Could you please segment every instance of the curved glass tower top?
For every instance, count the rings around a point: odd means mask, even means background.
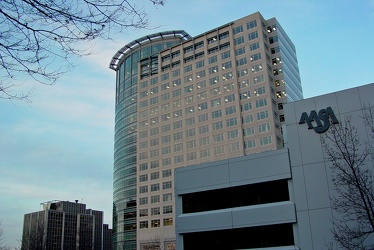
[[[137,169],[137,105],[138,79],[157,73],[158,67],[158,59],[157,54],[162,51],[191,38],[189,34],[182,30],[176,31],[168,31],[145,36],[131,42],[120,49],[113,57],[110,63],[110,68],[116,71],[116,95],[115,118],[114,158],[113,181],[113,234],[114,238],[113,243],[114,249],[125,249],[127,250],[136,249],[136,232],[137,228],[136,215],[137,206],[136,202],[137,192],[136,185],[137,179],[136,175]],[[139,73],[139,62],[144,59],[153,57],[148,70]]]

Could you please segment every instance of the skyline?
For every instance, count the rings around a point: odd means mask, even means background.
[[[160,28],[135,31],[131,30],[122,36],[117,35],[114,42],[96,41],[95,54],[75,60],[76,67],[65,75],[53,86],[37,85],[31,104],[1,100],[0,145],[0,217],[6,236],[6,245],[18,246],[15,237],[20,236],[22,230],[23,214],[39,210],[39,203],[51,200],[78,200],[93,209],[104,211],[104,223],[111,224],[114,116],[115,72],[109,69],[109,63],[113,55],[126,44],[142,36],[162,31],[183,29],[193,37],[209,30],[258,11],[267,19],[276,17],[295,45],[298,57],[301,79],[305,98],[311,97],[374,82],[370,74],[370,59],[374,54],[369,33],[374,24],[374,1],[366,1],[357,7],[354,1],[341,1],[339,6],[321,1],[281,1],[269,1],[265,3],[258,1],[238,1],[236,5],[227,2],[199,1],[179,3],[168,1],[164,7],[155,7],[145,1],[145,10],[150,16],[150,23]],[[21,87],[27,89],[28,83]],[[353,19],[348,18],[350,12]]]

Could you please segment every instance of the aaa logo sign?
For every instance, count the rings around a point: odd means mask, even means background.
[[[314,110],[311,111],[309,117],[306,112],[303,112],[300,119],[299,124],[307,123],[308,127],[308,129],[313,129],[317,133],[323,133],[328,130],[328,129],[330,125],[330,119],[333,124],[335,124],[339,123],[331,107],[327,107],[326,109],[321,109],[318,113]],[[313,123],[314,121],[317,126],[313,126],[312,121]]]

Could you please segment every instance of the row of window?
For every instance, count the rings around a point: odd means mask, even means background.
[[[139,205],[147,205],[149,200],[148,197],[140,197],[139,200]],[[159,203],[160,201],[160,195],[155,195],[150,197],[151,203]],[[171,201],[172,199],[172,194],[170,193],[166,194],[163,194],[163,200],[164,202]],[[171,189],[171,181],[170,184],[168,184],[170,187],[170,188],[167,189]]]
[[[173,206],[171,205],[166,205],[168,206],[163,206],[163,214],[168,214],[173,213]],[[148,208],[144,208],[139,210],[139,217],[145,217],[149,216],[149,209]],[[150,209],[151,211],[151,216],[160,215],[160,207],[153,207]]]
[[[260,146],[264,146],[268,145],[272,143],[272,136],[268,136],[260,138],[259,139]],[[256,146],[256,139],[252,139],[254,140],[249,140],[244,142],[244,148],[247,149],[255,148]]]
[[[150,226],[152,227],[150,228],[157,228],[161,226],[161,224],[160,219],[154,219],[156,220],[151,220]],[[163,221],[163,226],[172,226],[173,224],[173,218],[164,218]],[[145,229],[149,227],[148,221],[140,221],[139,224],[139,228],[141,229]]]

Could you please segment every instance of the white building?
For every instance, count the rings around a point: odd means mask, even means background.
[[[322,115],[328,113],[334,122],[343,122],[346,117],[351,117],[353,125],[358,129],[361,141],[368,141],[370,134],[362,121],[363,109],[374,105],[374,84],[373,84],[285,104],[286,125],[283,127],[286,132],[286,147],[283,149],[181,168],[175,169],[176,219],[177,249],[248,249],[253,248],[288,249],[326,249],[331,242],[335,244],[332,233],[334,219],[338,215],[332,207],[331,198],[336,195],[332,181],[331,162],[325,158],[321,141],[329,127]],[[322,110],[320,119],[311,120],[310,128],[307,119]],[[374,240],[369,238],[367,242],[374,243]],[[372,159],[367,164],[373,164]]]

